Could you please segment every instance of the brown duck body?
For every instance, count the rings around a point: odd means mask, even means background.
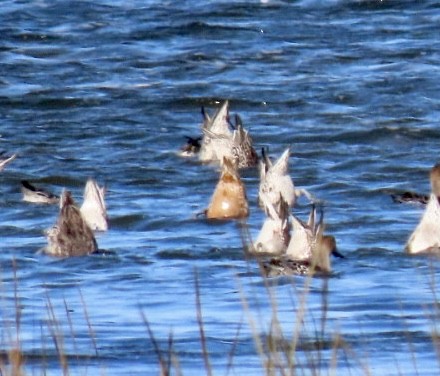
[[[249,211],[245,187],[238,174],[237,169],[230,160],[224,158],[222,172],[214,192],[209,206],[206,212],[206,217],[209,219],[235,219],[244,218],[249,215]]]
[[[63,191],[60,202],[60,212],[55,226],[47,231],[48,246],[45,249],[45,253],[55,256],[63,257],[87,255],[97,251],[98,247],[92,230],[84,219],[79,209],[75,204],[73,199],[69,191]]]

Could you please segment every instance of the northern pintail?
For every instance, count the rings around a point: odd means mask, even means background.
[[[84,200],[81,206],[80,210],[83,217],[93,231],[108,231],[108,220],[105,201],[105,194],[106,190],[105,187],[99,187],[98,183],[93,179],[88,179],[84,191]]]
[[[422,217],[419,223],[410,237],[406,245],[406,251],[411,254],[423,252],[440,252],[440,185],[440,164],[436,164],[430,171],[431,192],[429,200]]]
[[[83,217],[80,210],[76,205],[69,191],[63,190],[60,200],[60,212],[56,224],[51,228],[46,231],[48,244],[43,251],[50,255],[62,257],[79,256],[90,254],[98,250],[98,247],[92,230]]]
[[[223,158],[222,169],[218,183],[213,194],[208,208],[205,212],[207,219],[237,219],[246,217],[249,215],[249,211],[245,186],[240,178],[237,167],[230,159]]]
[[[280,207],[276,208],[269,202],[265,202],[265,211],[267,215],[265,220],[256,240],[253,245],[252,249],[250,249],[251,253],[260,254],[280,255],[285,253],[290,240],[289,208],[286,202],[281,197],[280,202]]]
[[[329,275],[331,272],[331,266],[330,255],[333,254],[339,257],[343,257],[337,250],[336,245],[336,241],[334,237],[329,235],[324,235],[315,243],[313,251],[313,257],[309,260],[295,260],[286,256],[277,258],[271,258],[268,262],[262,263],[263,274],[267,277],[273,277],[287,275]]]
[[[232,152],[232,156],[237,162],[239,168],[255,167],[258,163],[258,156],[255,150],[253,145],[253,141],[248,131],[244,127],[240,117],[237,113],[235,116],[235,129],[233,132],[231,148]]]
[[[36,187],[27,181],[22,179],[21,184],[21,189],[23,196],[23,201],[34,203],[50,204],[54,204],[59,202],[59,197],[45,190]]]
[[[183,145],[179,153],[181,157],[193,157],[193,156],[198,154],[200,150],[202,137],[200,137],[194,138],[189,136],[185,136],[186,140],[187,138],[187,144]]]
[[[201,162],[221,162],[224,156],[229,157],[229,144],[232,137],[232,131],[230,130],[228,116],[229,118],[229,101],[226,100],[211,118],[203,108],[202,113],[204,117],[202,128],[203,135],[200,150],[198,155]]]
[[[421,204],[426,205],[429,201],[429,195],[426,195],[408,191],[401,193],[397,193],[391,194],[391,197],[394,202],[399,203],[408,203]]]
[[[307,223],[304,222],[296,216],[291,215],[292,231],[292,235],[286,251],[286,256],[295,260],[310,260],[312,256],[312,250],[316,242],[323,230],[323,211],[321,207],[319,220],[317,222],[317,210],[315,205],[312,205],[311,211],[310,211]]]
[[[10,156],[6,156],[4,152],[1,152],[0,155],[0,171],[2,171],[9,162],[13,161],[16,157],[18,155],[14,154]]]
[[[287,203],[290,208],[294,207],[297,197],[304,195],[311,201],[314,200],[312,195],[304,189],[296,189],[292,179],[289,175],[288,170],[288,161],[290,154],[290,148],[287,148],[278,159],[275,163],[273,163],[263,147],[262,152],[262,158],[260,162],[260,168],[259,201],[260,206],[264,207],[266,206],[262,203],[266,201],[271,203],[275,206],[279,205],[280,197]]]
[[[237,164],[238,168],[243,168],[256,166],[258,162],[258,156],[253,146],[253,141],[247,130],[245,130],[241,119],[237,114],[235,117],[235,127],[231,128],[231,124],[229,120],[229,102],[225,101],[218,111],[215,114],[211,119],[205,112],[205,120],[202,127],[203,135],[199,155],[199,159],[203,162],[221,162],[224,157],[235,160]]]
[[[295,274],[301,275],[308,274],[312,275],[316,273],[327,274],[331,272],[331,268],[330,255],[333,254],[339,257],[344,257],[337,251],[336,244],[336,239],[332,236],[323,234],[324,227],[323,218],[323,212],[321,208],[319,221],[316,223],[316,206],[313,204],[307,223],[302,222],[298,217],[291,216],[293,228],[293,233],[285,254],[280,257],[274,258],[262,263],[262,267],[264,275],[270,277]]]

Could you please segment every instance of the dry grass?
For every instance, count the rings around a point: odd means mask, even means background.
[[[287,307],[292,313],[292,321],[290,327],[280,320],[280,310],[278,296],[279,286],[272,280],[254,276],[259,281],[258,294],[246,293],[243,284],[243,280],[237,277],[236,281],[240,295],[242,318],[237,324],[234,337],[230,342],[230,350],[225,354],[226,364],[221,373],[226,375],[234,374],[234,365],[237,361],[237,350],[241,344],[243,330],[249,330],[252,335],[255,352],[260,360],[260,370],[262,375],[272,376],[319,375],[337,375],[340,366],[348,367],[348,373],[370,376],[372,373],[364,354],[358,355],[340,333],[331,328],[329,324],[329,278],[312,279],[314,277],[292,278],[291,284],[286,286],[285,279],[283,287],[290,290],[290,301],[283,301],[283,310]],[[68,349],[75,354],[77,349],[77,335],[69,305],[64,299],[64,313],[55,310],[49,295],[46,293],[45,302],[47,316],[46,325],[41,327],[41,374],[45,374],[47,363],[46,354],[48,342],[55,349],[60,374],[67,375],[72,374],[70,360],[74,359],[74,355],[68,354]],[[0,375],[22,376],[26,375],[27,357],[23,351],[20,339],[22,318],[22,310],[19,293],[19,282],[15,271],[14,293],[15,305],[15,317],[10,321],[3,317],[3,332],[7,334],[7,345],[0,359]],[[141,324],[145,329],[145,335],[151,344],[158,363],[161,376],[176,375],[183,376],[184,372],[179,360],[179,352],[175,350],[175,339],[171,331],[163,347],[157,339],[146,314],[139,307]],[[205,325],[199,272],[194,270],[194,286],[195,316],[198,327],[200,346],[200,374],[214,375],[216,371],[211,359],[208,342],[210,327]],[[440,335],[436,318],[440,316],[440,308],[437,297],[435,275],[433,270],[429,283],[432,293],[435,312],[425,312],[431,324],[432,343],[437,355],[438,366],[440,370]],[[90,356],[99,359],[99,339],[93,327],[83,294],[79,291],[83,312],[83,321],[86,325],[90,342]],[[412,357],[413,369],[418,372],[416,350],[412,345],[411,333],[408,328],[408,356]],[[311,291],[316,295],[318,287],[320,299],[319,309],[309,307]],[[83,374],[87,374],[87,361],[78,357],[76,363],[85,362]],[[269,308],[269,316],[260,312],[255,307]],[[96,368],[92,368],[89,373],[96,374]]]

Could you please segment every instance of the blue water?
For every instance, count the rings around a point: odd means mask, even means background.
[[[394,204],[389,193],[405,189],[429,193],[428,171],[438,160],[439,142],[440,84],[440,7],[437,1],[342,1],[128,1],[39,1],[3,1],[0,8],[0,149],[19,155],[0,175],[0,351],[0,369],[7,374],[11,369],[8,358],[11,348],[21,349],[26,374],[62,374],[79,374],[132,375],[159,374],[159,353],[167,360],[171,349],[173,374],[207,374],[197,314],[196,285],[197,279],[209,362],[214,374],[243,375],[266,375],[265,357],[258,352],[259,339],[264,349],[272,336],[279,347],[279,362],[288,369],[284,348],[295,340],[305,292],[307,307],[290,374],[387,375],[438,375],[439,367],[436,338],[438,327],[439,260],[424,257],[410,257],[403,252],[405,242],[421,216],[422,206]],[[255,262],[244,257],[241,234],[236,222],[210,223],[197,216],[208,204],[219,174],[215,168],[176,156],[187,135],[200,135],[201,105],[213,111],[224,98],[230,100],[232,112],[239,113],[258,147],[268,146],[274,158],[291,146],[290,172],[296,184],[325,201],[327,232],[333,234],[346,258],[333,260],[334,275],[328,279],[281,278],[265,283]],[[107,251],[104,255],[58,260],[37,252],[47,243],[42,232],[56,221],[56,206],[36,206],[21,201],[20,180],[25,179],[58,193],[66,186],[81,203],[84,183],[89,176],[108,186],[107,203],[111,229],[96,236],[100,248]],[[242,171],[250,203],[249,232],[256,237],[265,217],[257,205],[258,172],[254,170]],[[304,200],[294,212],[303,217],[309,211]],[[283,333],[270,328],[276,316]]]

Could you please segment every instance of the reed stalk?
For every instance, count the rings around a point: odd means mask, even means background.
[[[261,292],[246,294],[241,279],[237,277],[242,313],[235,332],[230,350],[227,354],[226,375],[233,374],[237,350],[240,345],[240,337],[244,326],[248,325],[254,342],[255,354],[259,357],[262,375],[273,376],[320,375],[324,373],[330,375],[337,375],[340,362],[349,366],[349,374],[372,376],[373,373],[367,362],[368,357],[360,357],[336,329],[332,334],[329,323],[329,314],[331,307],[329,288],[331,278],[318,278],[309,276],[292,278],[289,291],[290,301],[282,301],[284,310],[290,302],[292,314],[291,326],[286,330],[280,322],[279,303],[276,294],[279,289],[277,281],[258,276],[258,282],[262,281],[264,288],[263,302],[258,302]],[[6,350],[2,352],[0,363],[0,376],[25,376],[26,357],[22,349],[21,336],[23,316],[19,286],[20,282],[16,262],[13,261],[13,283],[14,313],[9,321],[3,316],[3,331],[7,337]],[[48,364],[45,356],[49,348],[44,345],[48,330],[57,354],[61,373],[65,376],[72,374],[66,351],[71,340],[74,354],[78,352],[77,339],[72,316],[67,301],[63,300],[69,333],[64,333],[62,324],[46,289],[45,305],[47,313],[46,326],[41,325],[41,366],[43,375]],[[174,349],[175,339],[171,330],[162,350],[145,313],[140,309],[141,319],[158,360],[160,376],[183,376],[178,354]],[[203,315],[202,293],[199,273],[195,268],[194,275],[195,310],[200,345],[200,360],[204,367],[202,372],[208,376],[214,375],[208,341],[209,333]],[[438,326],[438,318],[440,314],[435,271],[433,266],[431,272],[427,275],[428,283],[433,299],[433,305],[425,308],[425,314],[431,325],[431,337],[440,370],[440,336]],[[94,355],[99,359],[98,339],[89,314],[83,294],[79,291],[83,313],[87,326],[87,332],[92,344]],[[419,368],[416,350],[408,323],[401,314],[407,336],[408,352],[407,357],[411,358],[414,374],[418,376],[422,372]],[[311,310],[308,303],[312,292],[317,290],[318,285],[321,299],[317,311]],[[264,318],[260,309],[261,305],[269,309],[269,317]],[[394,365],[394,374],[402,374],[399,363],[397,359]],[[251,268],[251,259],[247,268]],[[255,288],[251,282],[251,288]]]
[[[142,321],[147,331],[148,336],[153,346],[154,351],[158,359],[160,367],[160,376],[170,376],[170,362],[171,356],[170,356],[172,349],[172,336],[170,333],[169,340],[169,347],[168,352],[169,356],[167,361],[164,359],[163,354],[160,348],[152,330],[149,322],[143,311],[140,311],[141,315]]]
[[[55,313],[54,307],[46,291],[46,309],[48,313],[48,325],[49,331],[57,353],[62,370],[64,376],[69,376],[69,369],[68,362],[66,354],[64,350],[64,336],[62,331],[61,326]]]
[[[203,320],[202,309],[200,295],[199,277],[198,274],[197,269],[195,269],[195,289],[196,305],[197,321],[199,329],[201,345],[202,349],[202,354],[205,365],[205,370],[208,376],[212,376],[212,369],[210,364],[209,353],[207,346],[207,342],[206,340]]]

